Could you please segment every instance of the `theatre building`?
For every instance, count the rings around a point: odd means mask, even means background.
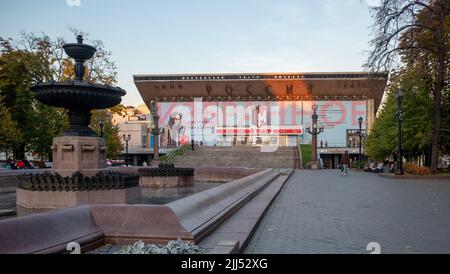
[[[324,132],[318,135],[318,155],[331,165],[335,165],[337,157],[346,150],[353,155],[358,154],[359,142],[359,118],[363,117],[362,133],[370,129],[384,93],[388,77],[386,73],[372,74],[359,72],[345,73],[256,73],[222,74],[178,74],[134,75],[134,81],[141,95],[148,107],[157,106],[157,112],[160,117],[159,127],[165,129],[160,138],[161,147],[173,147],[192,142],[208,146],[295,146],[311,143],[311,135],[305,131],[305,127],[311,124],[314,104],[317,110],[319,125],[324,127]]]

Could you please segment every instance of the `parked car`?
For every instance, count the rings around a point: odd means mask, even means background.
[[[108,167],[125,167],[126,165],[125,161],[123,160],[107,160],[107,163]]]

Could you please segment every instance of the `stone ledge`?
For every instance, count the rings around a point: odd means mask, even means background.
[[[182,187],[193,186],[194,184],[194,176],[173,176],[171,177],[140,177],[139,179],[139,183],[140,187],[157,188],[171,188]]]
[[[216,247],[207,253],[209,254],[239,254],[240,252],[240,246],[239,241],[230,240],[226,240],[219,243],[215,246]]]
[[[7,209],[0,209],[0,217],[10,216],[14,216],[16,213],[16,211]]]
[[[104,244],[104,233],[97,225],[93,219],[90,208],[86,206],[79,207],[32,215],[28,216],[8,219],[0,222],[0,254],[4,254],[57,253],[65,253],[67,244],[74,241],[80,243],[83,252],[98,247]]]
[[[106,190],[76,191],[33,191],[17,188],[17,205],[26,209],[57,209],[76,206],[86,204],[124,204],[136,202],[140,196],[140,191],[139,187],[131,187],[133,188]]]
[[[269,169],[228,183],[167,204],[176,214],[180,222],[186,230],[192,234],[196,243],[202,240],[211,233],[222,223],[279,176],[278,172],[272,169]]]
[[[445,175],[442,176],[438,175],[398,175],[392,174],[394,175],[388,174],[378,174],[380,177],[392,179],[398,179],[402,180],[403,179],[422,180],[450,180],[450,174],[449,176]]]
[[[254,168],[232,167],[214,167],[211,166],[207,167],[195,167],[195,182],[219,182],[224,183],[241,178],[249,176],[256,173],[265,170],[263,169]]]
[[[192,235],[183,228],[173,211],[169,207],[165,206],[135,205],[93,205],[91,207],[93,218],[100,228],[104,231],[107,243],[119,245],[126,245],[133,244],[138,241],[142,240],[147,243],[158,244],[166,244],[171,240],[179,238],[184,240],[193,241]]]

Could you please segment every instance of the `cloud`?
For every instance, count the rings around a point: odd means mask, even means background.
[[[377,7],[381,6],[382,2],[382,0],[366,0],[367,3],[369,7]]]
[[[77,7],[81,6],[81,0],[66,0],[67,5],[70,7]]]

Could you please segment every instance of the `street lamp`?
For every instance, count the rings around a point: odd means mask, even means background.
[[[125,134],[122,137],[123,139],[126,144],[126,159],[125,157],[126,161],[125,159],[126,166],[128,166],[128,143],[131,139],[131,135],[129,133],[127,137]]]
[[[397,175],[404,175],[402,161],[403,161],[402,144],[402,129],[401,129],[403,117],[402,106],[402,102],[404,94],[402,90],[400,89],[399,89],[396,94],[397,105],[398,107],[397,113],[398,127],[398,148],[397,171]]]
[[[362,160],[362,126],[363,118],[362,116],[358,118],[359,128],[359,162],[363,161]]]
[[[153,101],[149,103],[151,104],[150,105],[153,121],[153,126],[150,132],[153,136],[154,134],[154,160],[155,164],[158,164],[159,158],[159,136],[164,133],[164,129],[159,129],[159,120],[160,118],[157,112],[158,110],[157,105],[157,101]]]
[[[318,107],[315,103],[312,107],[313,111],[312,120],[312,126],[308,122],[305,128],[306,132],[312,135],[312,156],[311,167],[314,163],[317,167],[317,135],[324,132],[324,128],[322,124],[318,125],[318,116],[317,111]]]
[[[103,130],[105,125],[103,120],[100,120],[99,124],[100,132],[100,137],[104,138],[102,137],[104,137],[104,132]]]

